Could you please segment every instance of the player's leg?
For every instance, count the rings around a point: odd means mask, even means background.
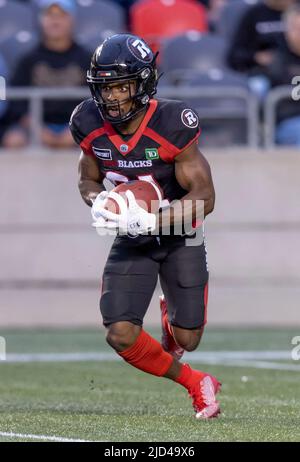
[[[192,371],[189,366],[180,364],[176,359],[162,348],[161,344],[142,329],[142,321],[155,287],[158,269],[156,261],[151,258],[147,252],[140,253],[133,250],[129,252],[129,248],[124,249],[114,246],[107,263],[104,274],[103,283],[103,293],[101,299],[101,310],[104,322],[108,329],[107,341],[125,361],[137,368],[153,375],[166,377],[175,381],[186,387],[193,398],[197,418],[209,418],[215,416],[219,411],[218,403],[211,399],[209,384],[206,383],[208,376],[198,371]]]
[[[184,349],[176,343],[174,336],[173,328],[170,324],[168,314],[167,303],[163,294],[159,297],[161,316],[161,320],[162,334],[161,343],[164,350],[169,352],[172,356],[178,360],[180,360],[184,353]]]
[[[169,320],[168,309],[167,302],[163,294],[159,298],[161,314],[162,338],[161,342],[164,349],[170,353],[175,358],[179,360],[181,359],[185,351],[192,351],[196,349],[200,342],[204,331],[204,326],[199,329],[191,329],[187,330],[177,326],[172,326]]]
[[[192,247],[184,246],[184,241],[180,244],[180,238],[174,247],[170,246],[169,254],[161,266],[160,273],[160,279],[165,298],[165,315],[164,324],[169,333],[169,344],[172,337],[177,349],[192,351],[197,347],[201,339],[206,321],[206,312],[208,291],[208,274],[206,262],[206,253],[204,245]],[[216,378],[201,371],[194,370],[187,364],[183,364],[178,375],[175,380],[186,388],[193,399],[193,403],[197,418],[215,417],[220,411],[219,403],[216,399],[216,394],[220,388],[220,384]],[[176,350],[174,346],[170,352],[175,357]]]
[[[157,281],[159,263],[150,257],[158,245],[156,239],[151,239],[148,245],[141,247],[136,245],[136,241],[131,242],[123,238],[116,240],[112,248],[106,264],[103,276],[102,294],[100,304],[103,322],[107,329],[107,342],[123,359],[133,366],[151,374],[159,376],[164,376],[173,362],[173,357],[168,353],[164,351],[160,343],[142,329],[143,319],[152,297]]]
[[[169,344],[172,345],[172,340],[182,354],[183,350],[188,351],[192,351],[196,349],[201,340],[206,322],[208,294],[208,275],[206,259],[206,252],[204,244],[192,247],[184,245],[184,238],[180,241],[178,238],[177,244],[174,248],[170,247],[170,251],[160,270],[160,280],[164,295],[160,300],[162,319],[163,333],[167,333]]]

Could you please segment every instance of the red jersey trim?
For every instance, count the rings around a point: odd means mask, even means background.
[[[84,138],[80,144],[80,146],[85,154],[88,155],[93,155],[94,157],[94,154],[91,148],[91,144],[94,139],[101,136],[105,133],[105,131],[104,127],[102,127],[94,130],[87,136]]]
[[[201,133],[201,129],[199,129],[196,135],[189,143],[180,150],[180,152],[183,152],[185,150],[198,139]]]
[[[180,153],[180,150],[175,146],[171,143],[167,141],[167,140],[152,129],[148,127],[144,130],[144,135],[150,138],[160,144],[163,149],[163,155],[165,160],[167,161],[171,161],[174,157],[176,155]]]
[[[176,146],[169,142],[163,137],[153,130],[151,128],[147,127],[144,132],[144,135],[150,138],[156,142],[161,145],[158,151],[161,158],[166,162],[173,162],[174,158],[186,149],[192,144],[194,143],[196,139],[200,136],[200,129],[194,138],[187,143],[184,147],[180,149],[176,147]]]
[[[152,99],[149,103],[149,107],[146,113],[142,122],[139,127],[135,133],[130,139],[125,141],[115,130],[113,126],[109,123],[105,121],[104,128],[110,140],[114,145],[119,152],[124,156],[130,153],[136,146],[140,139],[145,133],[146,127],[150,120],[156,109],[158,104],[157,100]],[[122,145],[127,146],[127,150],[124,152],[120,149]]]

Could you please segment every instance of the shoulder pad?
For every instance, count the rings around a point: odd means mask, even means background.
[[[160,99],[158,109],[156,116],[153,120],[151,128],[166,140],[168,144],[173,145],[177,154],[184,150],[198,138],[200,134],[199,117],[196,111],[183,102],[174,100],[166,100]]]
[[[103,125],[103,121],[97,108],[93,100],[91,99],[85,100],[76,107],[73,112],[70,119],[69,126],[71,132],[75,142],[80,145],[87,136],[93,131]]]

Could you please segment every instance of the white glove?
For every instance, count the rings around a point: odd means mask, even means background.
[[[91,210],[91,213],[94,221],[97,221],[99,217],[100,218],[101,218],[101,214],[100,211],[103,210],[108,194],[109,195],[108,191],[102,191],[102,192],[98,194],[94,202],[93,203]]]
[[[102,221],[97,222],[93,225],[96,227],[98,226],[105,227],[109,229],[118,229],[120,234],[127,234],[132,236],[136,236],[140,234],[145,234],[155,229],[156,223],[156,218],[155,214],[149,213],[139,206],[135,199],[133,192],[129,190],[125,193],[128,200],[128,207],[121,207],[121,214],[116,214],[104,209],[98,210],[103,219],[107,220],[104,225]]]

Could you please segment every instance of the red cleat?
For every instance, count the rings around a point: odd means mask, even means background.
[[[210,418],[217,417],[220,412],[220,405],[216,398],[216,394],[220,391],[221,387],[221,383],[214,377],[208,374],[202,375],[204,374],[199,373],[199,380],[196,380],[192,386],[188,390],[190,396],[193,400],[193,405],[195,412],[195,418],[205,420]]]
[[[162,329],[162,338],[161,342],[163,349],[169,353],[178,360],[180,360],[184,353],[184,349],[177,345],[173,336],[170,331],[170,326],[168,321],[167,304],[163,294],[160,298],[161,319]]]

